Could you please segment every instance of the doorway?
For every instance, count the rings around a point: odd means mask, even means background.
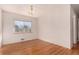
[[[72,39],[73,44],[72,42],[74,48],[75,47],[78,45],[79,39],[79,22],[78,17],[74,11],[73,11],[72,15],[73,13],[72,17],[71,21],[72,19],[72,34],[71,32],[72,37],[73,41]]]

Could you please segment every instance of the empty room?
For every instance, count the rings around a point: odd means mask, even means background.
[[[78,12],[79,8],[79,4],[0,4],[0,54],[3,55],[78,55],[79,53],[79,10]]]

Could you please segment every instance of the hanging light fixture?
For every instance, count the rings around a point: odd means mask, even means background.
[[[30,16],[34,17],[33,16],[33,5],[30,5]]]

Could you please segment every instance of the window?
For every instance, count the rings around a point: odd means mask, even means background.
[[[15,32],[31,32],[32,21],[31,23],[31,21],[15,21]]]

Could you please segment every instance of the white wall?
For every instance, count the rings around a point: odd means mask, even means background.
[[[26,40],[22,40],[24,41],[30,40],[33,39],[37,39],[37,34],[38,36],[37,31],[37,19],[35,18],[29,17],[22,15],[17,14],[4,11],[2,13],[3,18],[2,16],[3,24],[3,44],[7,44],[19,42],[23,41],[20,39],[23,38]],[[32,32],[30,33],[24,33],[18,34],[14,32],[15,28],[14,29],[14,24],[15,20],[19,20],[32,21]]]
[[[39,38],[45,41],[53,43],[67,48],[71,48],[70,41],[71,37],[70,36],[70,5],[66,4],[58,5],[60,4],[53,5],[55,4],[51,5],[40,5],[40,9],[42,10],[42,13],[39,18]]]
[[[0,9],[0,48],[2,45],[2,11]]]
[[[0,8],[1,8],[1,10],[3,10],[8,12],[12,12],[10,13],[11,14],[11,13],[14,13],[14,14],[20,14],[20,15],[23,15],[23,16],[21,16],[22,17],[26,18],[26,19],[33,21],[33,26],[34,28],[32,28],[33,33],[21,34],[19,36],[18,34],[15,34],[13,33],[13,27],[12,24],[10,24],[14,22],[14,20],[12,19],[13,17],[12,17],[13,15],[10,15],[9,14],[7,15],[7,13],[6,12],[5,13],[3,13],[3,19],[1,21],[3,20],[4,23],[3,25],[4,25],[4,33],[3,36],[5,36],[3,37],[3,44],[9,44],[10,43],[18,42],[21,41],[20,39],[22,38],[25,38],[25,40],[30,40],[31,39],[37,38],[37,30],[38,28],[36,28],[37,27],[37,19],[36,18],[24,17],[24,15],[26,16],[27,15],[27,16],[30,16],[30,13],[29,13],[30,11],[29,10],[30,10],[30,5],[27,4],[0,4]],[[33,17],[36,17],[38,15],[36,14],[37,12],[36,12],[35,8],[34,8],[35,11],[33,11],[33,13],[35,12],[35,14],[33,14]],[[20,16],[17,17],[15,16],[14,16],[15,18],[18,18],[18,17],[20,18]],[[12,16],[8,18],[8,16]],[[12,28],[11,30],[10,27]],[[0,23],[1,25],[2,23]],[[9,32],[8,30],[10,30]],[[2,28],[2,27],[0,26]],[[0,13],[1,14],[1,13]],[[11,17],[12,17],[12,18]],[[10,19],[10,20],[9,20]],[[8,28],[7,28],[8,27]],[[2,31],[1,31],[2,32]],[[2,37],[2,36],[1,36]],[[12,39],[13,38],[13,39]]]

